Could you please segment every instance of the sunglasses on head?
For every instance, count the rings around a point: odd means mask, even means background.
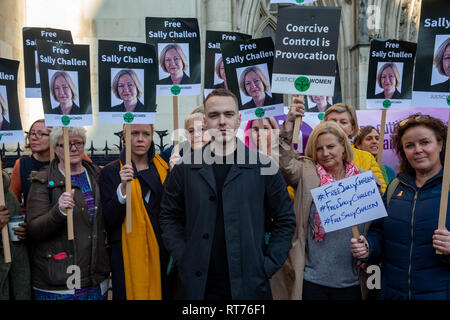
[[[410,122],[413,121],[418,122],[425,121],[430,119],[430,116],[428,115],[418,115],[412,118],[407,118],[399,122],[399,128],[400,128],[404,126]]]

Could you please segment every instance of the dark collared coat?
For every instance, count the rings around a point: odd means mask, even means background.
[[[285,183],[278,168],[271,162],[265,157],[250,149],[238,141],[238,163],[233,164],[224,182],[222,196],[224,224],[232,299],[271,299],[269,279],[284,263],[288,255],[296,226],[295,216]],[[163,239],[178,267],[180,280],[179,299],[203,299],[205,290],[216,218],[218,198],[212,165],[204,160],[197,164],[193,163],[195,154],[185,154],[182,161],[173,168],[166,181],[161,207],[160,219]],[[270,222],[271,241],[266,245],[264,239],[266,217]],[[203,148],[204,154],[210,154],[209,145]],[[273,172],[263,172],[271,166]]]

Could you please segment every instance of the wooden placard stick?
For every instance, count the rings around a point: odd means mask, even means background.
[[[2,229],[2,239],[4,255],[4,259],[5,263],[9,263],[12,261],[11,257],[10,244],[9,239],[8,224],[6,224]],[[3,175],[4,174],[0,173],[0,206],[4,206],[5,204],[5,200],[3,186]],[[0,157],[0,169],[2,168],[1,155]]]
[[[177,151],[178,154],[178,142],[179,144],[178,137],[178,96],[173,95],[173,129],[175,134],[174,135],[174,151]]]
[[[127,233],[128,233],[132,232],[132,210],[131,206],[132,204],[131,199],[131,181],[129,181],[126,185],[126,227]],[[125,137],[126,159],[126,165],[132,165],[131,158],[131,125],[129,124],[125,124]]]
[[[359,239],[360,235],[359,231],[357,226],[352,226],[352,230],[353,238],[358,239]]]
[[[292,143],[294,144],[298,144],[298,138],[302,121],[302,117],[296,117],[294,125],[293,134],[293,138]],[[293,104],[296,99],[297,101],[295,102],[304,104],[305,103],[304,96],[302,95],[294,95],[292,98],[292,100]]]
[[[50,143],[50,146],[49,151],[50,149],[49,153],[50,151],[49,156],[50,162],[53,161],[53,160],[55,156],[55,152],[53,143]]]
[[[387,111],[386,109],[382,109],[381,125],[380,129],[379,144],[378,148],[377,159],[378,165],[380,168],[381,169],[383,165],[382,162],[383,151],[384,143],[385,126],[386,122],[386,115]]]
[[[448,203],[449,188],[450,178],[450,166],[448,165],[450,162],[450,147],[447,145],[445,150],[444,167],[442,185],[440,204],[439,216],[438,225],[438,229],[446,230],[446,218]],[[447,134],[446,141],[450,141],[450,130],[447,130]],[[444,254],[437,250],[436,251],[437,254]],[[449,113],[449,124],[450,122],[450,111]]]
[[[64,154],[65,176],[65,184],[66,192],[71,193],[72,186],[71,181],[70,158],[70,149],[69,140],[68,127],[63,127],[63,132]],[[66,211],[67,218],[67,222],[68,240],[74,240],[73,214],[73,209],[69,207]]]

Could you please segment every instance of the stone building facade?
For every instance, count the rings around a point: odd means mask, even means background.
[[[206,30],[222,30],[249,33],[254,37],[275,36],[278,5],[270,4],[270,0],[117,0],[1,0],[0,5],[0,57],[23,61],[22,27],[51,27],[71,30],[75,43],[90,44],[91,66],[91,87],[94,116],[98,109],[97,47],[98,39],[145,42],[145,17],[194,17],[198,19],[203,42],[202,55],[204,54],[204,36]],[[317,0],[313,6],[338,6],[342,8],[338,56],[343,100],[359,108],[365,108],[365,97],[367,78],[369,46],[371,38],[389,38],[416,42],[420,15],[421,0]],[[43,116],[41,100],[25,98],[23,64],[21,62],[19,72],[19,97],[23,126],[25,131],[33,121]],[[89,141],[93,136],[95,147],[101,150],[107,140],[112,144],[117,143],[117,138],[111,133],[120,131],[120,125],[99,126],[95,116],[93,126],[87,127]],[[172,114],[172,97],[157,97],[158,109],[155,126],[158,131],[167,129],[170,133],[173,127]],[[194,107],[202,103],[202,95],[179,98],[179,125],[183,126],[183,119]]]

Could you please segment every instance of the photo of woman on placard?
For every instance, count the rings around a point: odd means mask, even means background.
[[[249,109],[264,106],[275,104],[274,103],[273,99],[268,93],[270,89],[270,85],[269,78],[263,72],[260,67],[256,66],[250,66],[245,69],[241,74],[239,78],[239,87],[241,91],[241,98],[242,94],[248,97],[251,97],[251,100],[243,105],[243,109]]]
[[[442,76],[447,78],[445,81],[435,84],[430,87],[430,90],[434,92],[450,92],[450,36],[446,40],[441,43],[436,52],[434,58],[433,63],[438,73]],[[438,35],[436,38],[438,41]]]
[[[400,85],[401,81],[401,76],[396,63],[389,62],[384,64],[378,71],[376,80],[379,87],[383,89],[383,91],[375,95],[374,99],[403,99],[398,89]]]
[[[330,102],[331,98],[330,96],[308,96],[310,104],[311,103],[316,105],[308,109],[307,112],[324,112],[331,106]]]
[[[55,101],[60,104],[52,110],[52,114],[60,114],[64,115],[75,114],[80,114],[80,107],[76,105],[75,101],[78,96],[78,91],[77,87],[68,72],[64,71],[56,71],[51,78],[50,83],[50,92]]]
[[[215,65],[215,73],[217,77],[223,81],[216,84],[215,84],[213,88],[216,89],[221,88],[228,89],[227,81],[225,73],[223,58],[222,58],[221,54],[215,54],[220,56]]]
[[[184,84],[189,83],[190,79],[188,75],[185,72],[189,69],[188,60],[182,48],[179,44],[173,43],[174,44],[169,44],[164,47],[159,56],[159,63],[162,71],[169,74],[167,78],[160,79],[159,84],[165,84],[169,85],[176,84]]]
[[[134,70],[130,69],[122,69],[114,76],[111,87],[113,93],[116,98],[122,100],[122,103],[116,105],[111,108],[111,112],[145,112],[143,103],[139,99],[143,94],[143,87],[139,78]]]
[[[0,121],[0,130],[4,131],[12,129],[10,128],[10,124],[5,117],[5,116],[7,113],[7,103],[2,94],[0,90],[0,110],[1,114]]]

